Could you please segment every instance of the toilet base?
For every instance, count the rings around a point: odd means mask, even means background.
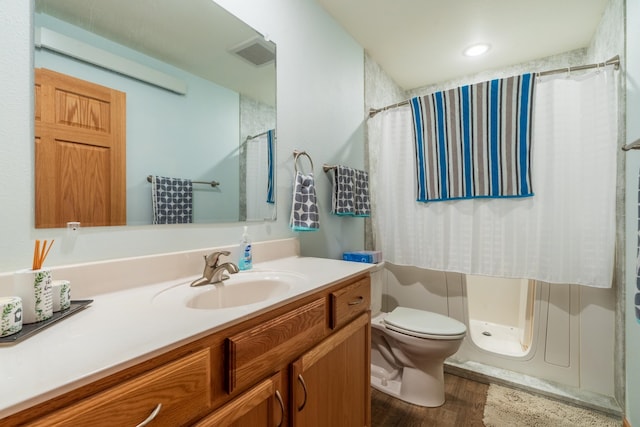
[[[379,369],[375,369],[372,365],[371,386],[384,393],[409,403],[420,406],[427,407],[439,407],[445,403],[444,380],[444,374],[442,369],[431,369],[432,372],[426,372],[416,369],[407,367],[403,368],[401,380],[395,379],[385,379],[385,375],[378,375]]]

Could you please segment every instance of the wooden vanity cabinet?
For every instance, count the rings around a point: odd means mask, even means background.
[[[296,300],[160,354],[151,359],[89,384],[1,420],[0,425],[57,426],[201,426],[268,427],[279,426],[357,427],[370,425],[370,278],[367,272]]]

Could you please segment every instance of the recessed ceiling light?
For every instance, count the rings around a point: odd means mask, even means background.
[[[482,44],[477,44],[470,46],[463,51],[464,55],[467,56],[472,57],[481,55],[485,53],[490,49],[490,45],[488,44],[480,43]]]

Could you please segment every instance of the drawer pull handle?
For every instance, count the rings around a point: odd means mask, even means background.
[[[359,296],[359,297],[354,300],[353,300],[349,302],[348,303],[349,306],[352,306],[360,304],[364,301],[364,297],[363,296]]]
[[[281,416],[280,421],[277,426],[277,427],[281,427],[284,420],[285,412],[284,404],[280,393],[278,389],[275,392],[275,396],[280,406],[281,412]]]
[[[137,427],[143,427],[149,424],[159,413],[162,407],[162,403],[159,403],[152,412],[146,419],[136,426]]]
[[[304,408],[307,402],[307,389],[306,384],[301,374],[299,374],[297,378],[299,383],[302,385],[304,393],[304,399],[302,403],[298,408],[298,411],[302,411]]]

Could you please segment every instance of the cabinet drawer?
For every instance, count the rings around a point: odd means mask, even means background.
[[[367,277],[341,289],[331,293],[330,297],[331,305],[331,319],[330,324],[332,329],[342,326],[359,314],[369,309],[370,305],[370,278]]]
[[[63,426],[134,426],[141,423],[153,413],[157,412],[151,426],[172,426],[189,425],[196,417],[200,416],[208,410],[210,403],[210,359],[209,350],[205,349],[174,361],[125,382],[39,419],[31,425],[44,426],[58,425]]]
[[[242,332],[227,339],[227,387],[229,392],[249,386],[273,372],[279,362],[290,360],[298,354],[301,349],[308,348],[318,342],[324,337],[326,326],[326,298],[321,298],[314,301],[248,330]]]

